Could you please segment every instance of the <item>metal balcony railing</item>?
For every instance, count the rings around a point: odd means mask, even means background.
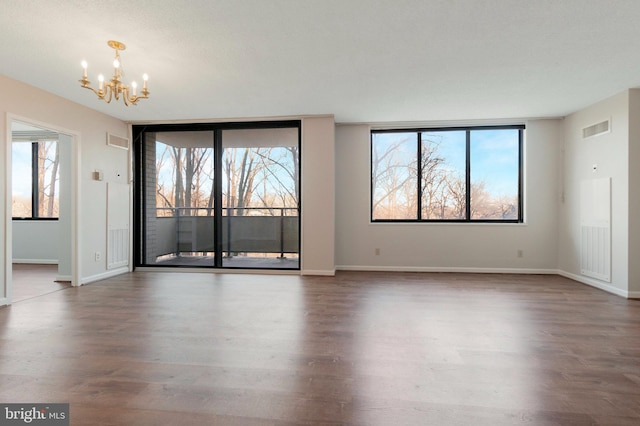
[[[270,208],[248,207],[246,208],[224,208],[222,220],[222,249],[228,258],[237,253],[279,253],[280,257],[290,254],[299,254],[299,208],[277,207]],[[215,252],[214,229],[214,213],[212,208],[157,208],[158,242],[164,249],[157,251],[158,255],[173,253],[198,252]]]

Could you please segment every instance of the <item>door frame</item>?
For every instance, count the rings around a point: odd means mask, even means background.
[[[12,205],[12,122],[19,122],[70,136],[71,140],[71,168],[70,197],[71,245],[70,249],[71,257],[71,286],[80,286],[81,266],[79,261],[80,245],[79,233],[80,227],[80,219],[79,210],[80,200],[79,181],[80,159],[80,133],[54,124],[43,122],[8,112],[5,119],[6,139],[5,156],[6,161],[5,174],[5,231],[4,248],[5,256],[3,260],[4,264],[5,297],[0,299],[0,305],[6,305],[11,304],[13,291],[12,272],[13,251],[12,246],[13,242]]]

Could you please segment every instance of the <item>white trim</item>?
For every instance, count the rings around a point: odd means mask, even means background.
[[[54,281],[59,282],[68,282],[72,281],[72,276],[70,275],[64,276],[66,275],[57,275]]]
[[[59,263],[57,259],[15,259],[15,258],[11,260],[13,264],[40,264],[55,265]]]
[[[629,292],[615,287],[598,280],[564,271],[558,269],[558,274],[565,277],[584,284],[594,287],[612,294],[626,298],[631,297]]]
[[[312,276],[335,276],[336,269],[332,270],[302,270],[300,271],[300,275],[307,276],[311,275]]]
[[[459,273],[476,273],[499,274],[543,274],[550,275],[557,274],[558,270],[552,269],[512,268],[484,268],[462,267],[421,267],[399,266],[369,266],[347,265],[338,265],[335,269],[346,271],[360,271],[383,272],[436,272]]]
[[[640,299],[640,291],[630,291],[632,292],[628,292],[628,294],[627,298],[634,299]]]
[[[106,272],[87,277],[81,279],[80,285],[83,285],[102,280],[120,275],[130,272],[128,267],[123,267],[121,268],[115,269],[107,271]]]
[[[12,162],[12,142],[11,119],[8,112],[5,117],[5,164],[2,165],[3,169],[5,186],[4,188],[5,200],[4,223],[0,224],[4,231],[4,258],[0,260],[3,265],[3,269],[4,273],[2,278],[3,286],[0,295],[0,305],[7,305],[11,303],[12,297],[12,258],[13,254],[12,249],[12,221],[12,170],[11,166]]]

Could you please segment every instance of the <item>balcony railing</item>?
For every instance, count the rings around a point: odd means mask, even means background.
[[[222,249],[226,257],[231,257],[238,253],[275,253],[282,257],[286,254],[299,254],[299,210],[295,208],[278,207],[274,208],[250,208],[227,208],[223,210],[222,225]],[[216,251],[214,236],[214,217],[212,208],[157,208],[156,255],[161,256],[169,254],[194,253],[212,253]]]

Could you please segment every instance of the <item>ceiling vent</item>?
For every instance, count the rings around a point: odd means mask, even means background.
[[[582,133],[583,139],[585,139],[596,136],[606,133],[610,133],[610,120],[606,120],[599,123],[586,127],[582,129]]]
[[[107,132],[107,144],[110,146],[127,150],[129,149],[129,139],[111,134]]]

